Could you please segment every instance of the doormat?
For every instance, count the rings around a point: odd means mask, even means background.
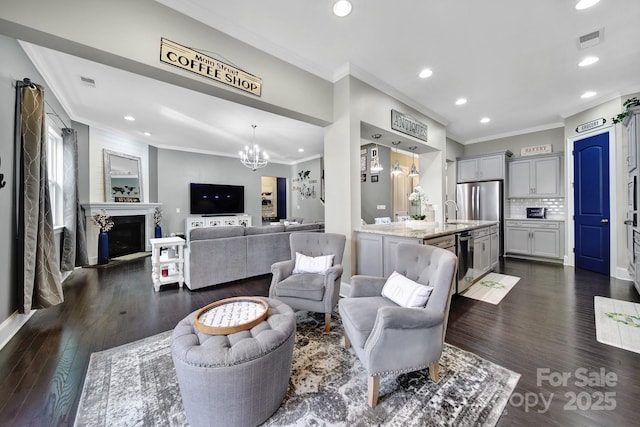
[[[461,294],[463,296],[474,299],[479,300],[493,304],[498,304],[508,293],[520,279],[519,277],[505,275],[497,273],[489,273],[474,284]]]
[[[640,304],[631,302],[613,299],[599,296],[594,296],[594,304],[596,335],[597,341],[606,344],[634,352],[640,353]]]
[[[344,347],[342,326],[338,315],[334,314],[330,334],[323,334],[324,314],[299,312],[292,369],[287,395],[279,408],[262,426],[381,426],[494,426],[498,421],[521,375],[446,343],[440,361],[441,381],[436,384],[428,378],[428,369],[402,374],[381,376],[379,404],[372,410],[367,403],[367,372],[353,351]],[[88,369],[75,421],[75,426],[188,426],[170,350],[171,330],[148,338],[91,355]]]

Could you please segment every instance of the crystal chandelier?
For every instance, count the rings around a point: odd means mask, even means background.
[[[396,158],[392,171],[390,172],[394,175],[399,175],[403,173],[398,160]],[[397,153],[397,146],[401,144],[401,141],[392,141],[392,143],[396,148],[396,155]]]
[[[253,147],[245,146],[244,151],[240,151],[239,154],[241,163],[248,168],[254,171],[257,169],[262,168],[266,166],[268,162],[268,155],[264,151],[260,151],[259,146],[255,142],[255,129],[258,125],[252,125],[253,131]]]

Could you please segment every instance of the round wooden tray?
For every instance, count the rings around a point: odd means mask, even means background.
[[[217,301],[204,307],[197,312],[194,319],[194,325],[197,330],[204,333],[214,335],[225,335],[249,329],[266,319],[268,315],[268,304],[260,298],[252,297],[234,297]]]

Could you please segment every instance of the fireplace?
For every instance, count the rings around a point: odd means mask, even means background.
[[[150,252],[152,248],[148,240],[154,236],[154,229],[153,214],[156,208],[161,208],[163,204],[157,203],[135,203],[115,202],[111,203],[97,202],[81,204],[85,211],[85,215],[87,235],[87,249],[90,264],[97,264],[98,235],[100,231],[91,219],[92,215],[105,211],[110,215],[116,224],[119,224],[121,218],[134,217],[142,224],[134,226],[143,228],[140,230],[136,229],[132,231],[134,225],[128,224],[123,224],[124,229],[118,230],[119,226],[109,232],[110,254],[110,259],[128,253],[133,253],[141,251]],[[122,250],[116,249],[114,254],[111,245],[122,239],[115,235],[120,233],[125,234],[124,238],[131,239],[131,242],[124,245],[128,248]],[[130,237],[135,233],[137,239]],[[135,245],[135,249],[131,248]]]
[[[113,258],[124,255],[145,251],[145,215],[131,215],[129,216],[116,216],[112,217],[114,224],[113,228],[109,232],[109,257]]]

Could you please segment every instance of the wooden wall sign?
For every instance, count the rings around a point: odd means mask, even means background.
[[[226,63],[197,51],[164,38],[161,38],[160,61],[194,73],[247,92],[257,96],[261,96],[262,79]]]
[[[521,148],[521,156],[524,156],[540,154],[552,153],[552,144],[544,144],[542,145],[541,145],[526,147]]]
[[[391,112],[391,128],[398,131],[422,140],[426,142],[427,140],[427,125],[419,122],[412,117],[392,109]]]

